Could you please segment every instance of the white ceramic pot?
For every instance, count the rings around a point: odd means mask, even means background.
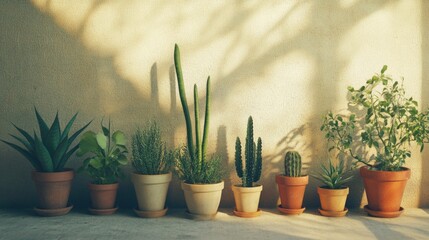
[[[256,212],[258,211],[259,201],[262,189],[263,189],[262,185],[260,185],[253,187],[243,187],[235,185],[236,186],[232,186],[232,190],[234,194],[235,203],[236,207],[236,211],[243,212]]]
[[[213,216],[217,213],[220,202],[222,191],[224,187],[224,181],[214,184],[189,184],[182,182],[181,186],[184,192],[185,199],[189,213],[194,215]]]
[[[171,171],[170,173],[158,175],[144,175],[140,174],[132,173],[131,178],[132,182],[133,182],[137,198],[139,210],[144,211],[159,211],[165,209],[165,205],[169,184],[171,182],[172,176]]]

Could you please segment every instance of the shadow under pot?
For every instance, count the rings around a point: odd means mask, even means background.
[[[258,207],[261,193],[263,188],[261,184],[253,187],[243,187],[240,185],[233,185],[232,189],[234,196],[235,204],[236,208],[233,213],[237,216],[245,218],[250,218],[260,216],[261,211]]]
[[[278,185],[278,187],[281,203],[278,207],[279,211],[285,214],[292,215],[300,214],[304,212],[305,208],[303,206],[303,202],[305,190],[308,183],[308,175],[303,176],[299,177],[290,177],[283,175],[276,175],[276,182]]]
[[[109,215],[115,213],[118,209],[115,205],[116,201],[116,197],[119,183],[109,184],[93,184],[91,183],[87,185],[90,192],[91,203],[91,207],[89,209],[90,213],[96,215]]]
[[[135,213],[140,217],[149,218],[160,217],[165,215],[168,209],[165,205],[166,200],[169,186],[172,178],[172,172],[166,174],[152,175],[146,175],[134,173],[131,174],[131,179],[133,183],[136,194],[138,205],[138,209],[134,209]]]
[[[32,171],[32,178],[35,184],[37,195],[37,205],[34,209],[37,214],[41,216],[59,216],[67,214],[71,210],[73,206],[69,204],[68,206],[68,201],[71,189],[72,181],[74,177],[74,171],[71,169],[65,169],[65,171],[59,172],[44,172]]]
[[[224,187],[224,180],[223,182],[212,184],[189,184],[182,182],[181,186],[184,192],[185,200],[187,207],[187,214],[189,218],[197,220],[209,220],[213,219],[216,215],[219,207],[222,191]]]
[[[371,170],[366,167],[360,167],[360,174],[363,180],[368,203],[364,208],[369,215],[377,217],[388,218],[398,217],[403,212],[403,208],[400,206],[407,181],[410,178],[411,172],[409,168],[402,167],[400,171],[383,171]]]

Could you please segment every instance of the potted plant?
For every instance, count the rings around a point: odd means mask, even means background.
[[[184,191],[185,199],[187,207],[187,214],[192,218],[202,220],[206,220],[214,218],[217,212],[220,202],[222,190],[224,187],[224,181],[221,179],[223,174],[219,157],[213,155],[209,160],[206,155],[209,125],[210,93],[210,76],[207,80],[206,91],[206,96],[205,119],[202,140],[200,138],[199,106],[198,101],[198,93],[197,86],[194,85],[195,133],[195,145],[193,141],[193,131],[186,96],[181,66],[179,49],[176,43],[174,54],[174,59],[181,102],[185,118],[187,134],[187,146],[183,148],[179,151],[179,155],[176,167],[179,177],[182,181],[181,186]]]
[[[88,187],[90,191],[91,202],[90,213],[97,215],[104,215],[113,214],[118,209],[115,205],[118,186],[118,178],[123,176],[123,173],[120,168],[128,163],[127,156],[126,139],[124,133],[120,131],[115,131],[112,135],[110,120],[108,127],[103,126],[103,123],[101,123],[102,132],[96,133],[92,131],[89,131],[83,134],[79,144],[78,156],[87,156],[83,161],[83,165],[79,168],[78,172],[86,171],[92,180]]]
[[[166,142],[162,141],[159,127],[155,121],[151,121],[143,130],[139,128],[132,138],[132,164],[134,171],[131,175],[131,179],[134,185],[138,203],[138,208],[134,210],[139,217],[160,217],[165,215],[168,209],[165,205],[169,184],[172,178],[171,168],[174,164],[175,154],[174,150],[167,150],[166,146]]]
[[[282,204],[278,206],[278,210],[283,213],[286,214],[294,215],[303,213],[305,209],[302,205],[306,186],[308,183],[308,175],[301,175],[302,166],[301,157],[299,153],[295,151],[288,151],[285,156],[284,163],[285,171],[284,175],[280,174],[276,176],[276,182],[278,185],[281,203]]]
[[[260,179],[262,167],[262,139],[258,137],[257,144],[254,142],[253,131],[253,120],[250,115],[247,125],[247,132],[245,148],[245,163],[243,165],[241,140],[238,136],[236,140],[235,151],[235,164],[237,176],[242,179],[242,184],[232,186],[236,207],[234,213],[236,216],[249,218],[258,216],[262,213],[258,207],[261,193],[263,186],[255,183]]]
[[[363,179],[367,197],[368,204],[365,208],[369,215],[379,217],[398,217],[404,209],[400,206],[407,179],[408,180],[411,172],[409,168],[404,167],[405,160],[411,156],[410,143],[414,142],[421,146],[421,151],[428,140],[429,132],[429,111],[419,112],[417,101],[410,97],[406,97],[403,85],[384,74],[388,66],[383,66],[380,74],[376,74],[358,89],[351,87],[347,88],[350,94],[349,105],[357,109],[357,115],[353,114],[348,118],[330,113],[326,115],[322,130],[326,132],[326,137],[333,143],[333,147],[352,157],[356,162],[365,165],[360,168],[360,173]],[[353,137],[356,133],[360,137],[360,144],[375,153],[369,158],[364,157],[367,151],[356,153],[356,148],[352,147]],[[341,126],[350,126],[349,131],[342,131]]]
[[[70,130],[77,116],[77,113],[70,119],[65,128],[61,130],[58,112],[52,124],[49,128],[35,107],[35,112],[39,128],[40,137],[34,130],[33,136],[24,130],[14,125],[22,137],[10,135],[23,145],[23,147],[7,141],[1,140],[16,150],[20,153],[31,163],[35,170],[32,173],[32,178],[35,183],[38,199],[37,207],[33,208],[39,216],[58,216],[66,214],[72,209],[73,205],[68,204],[68,200],[74,175],[73,169],[65,168],[65,165],[73,153],[77,150],[78,146],[70,148],[74,141],[79,135],[91,122],[87,124],[69,137]]]
[[[346,169],[344,165],[344,161],[340,159],[338,164],[335,166],[330,158],[328,162],[328,167],[322,164],[321,166],[322,172],[319,173],[319,176],[313,176],[324,184],[317,189],[321,205],[321,208],[318,209],[321,215],[329,217],[340,217],[345,216],[348,210],[345,205],[349,191],[349,188],[344,186],[344,184],[351,180],[353,176],[346,176],[351,171]]]

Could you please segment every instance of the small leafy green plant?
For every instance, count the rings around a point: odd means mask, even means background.
[[[429,134],[429,111],[419,112],[417,101],[410,97],[406,97],[404,88],[399,82],[394,80],[389,76],[384,73],[388,67],[384,65],[380,73],[375,75],[370,79],[366,81],[366,84],[357,89],[350,87],[348,89],[350,96],[349,105],[358,109],[357,114],[352,114],[348,117],[329,113],[325,116],[321,129],[330,143],[332,149],[336,149],[343,154],[349,154],[357,163],[361,163],[368,166],[372,169],[386,171],[400,171],[407,158],[411,157],[410,143],[414,142],[421,146],[420,150],[423,150],[424,144],[428,142]],[[352,145],[356,134],[366,148],[375,150],[375,154],[371,157],[366,159],[356,153]]]
[[[70,130],[77,116],[77,113],[70,119],[63,131],[61,131],[60,123],[58,115],[58,111],[51,127],[49,127],[39,113],[35,107],[35,112],[39,127],[40,138],[35,131],[32,137],[29,133],[13,124],[22,136],[22,137],[10,134],[14,138],[25,147],[22,147],[13,143],[3,140],[2,141],[22,154],[33,166],[38,172],[58,172],[63,171],[65,165],[74,152],[78,149],[78,144],[70,149],[69,149],[74,141],[79,135],[91,122],[88,123],[69,137]]]
[[[139,174],[150,175],[165,174],[169,172],[174,164],[175,157],[176,153],[174,150],[167,150],[166,142],[162,140],[161,135],[160,129],[158,125],[155,121],[151,121],[142,129],[138,129],[132,138],[132,164],[135,172]]]
[[[199,115],[198,92],[196,84],[194,86],[194,101],[195,123],[195,145],[193,139],[193,132],[190,114],[187,102],[186,93],[184,87],[184,83],[181,65],[180,54],[179,48],[176,43],[174,53],[174,61],[178,84],[180,98],[185,118],[187,133],[187,146],[182,148],[179,152],[179,156],[176,165],[178,176],[187,183],[192,184],[209,184],[218,183],[222,181],[223,172],[220,158],[216,156],[212,156],[211,159],[207,159],[207,153],[206,155],[208,141],[210,98],[210,77],[208,77],[206,85],[206,100],[204,124],[202,139],[200,137],[200,126]]]
[[[238,136],[236,140],[235,151],[235,162],[236,172],[238,176],[242,179],[242,187],[253,187],[255,182],[259,181],[261,176],[262,164],[262,141],[260,136],[257,141],[257,145],[254,141],[253,130],[253,120],[251,115],[248,120],[247,127],[247,132],[245,150],[245,165],[243,169],[242,149],[241,142]]]
[[[83,161],[82,165],[79,169],[80,172],[85,171],[90,175],[93,184],[109,184],[116,183],[119,177],[123,177],[123,173],[120,168],[128,163],[127,156],[126,139],[124,133],[120,131],[115,131],[112,135],[110,120],[107,128],[101,123],[102,132],[96,133],[89,131],[83,134],[79,144],[79,149],[77,153],[78,156],[88,155]]]
[[[321,163],[321,167],[322,171],[319,174],[319,176],[313,176],[324,184],[321,188],[336,189],[340,189],[345,188],[345,183],[351,181],[352,177],[353,176],[347,176],[350,172],[351,170],[346,168],[344,164],[344,161],[340,160],[338,164],[336,165],[335,166],[330,158],[328,161],[328,167]]]

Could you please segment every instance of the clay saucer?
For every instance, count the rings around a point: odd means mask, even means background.
[[[287,209],[280,206],[282,205],[278,205],[277,209],[282,213],[286,214],[287,215],[298,215],[304,212],[305,208],[297,209]]]
[[[401,206],[399,210],[399,211],[388,212],[384,211],[377,211],[369,209],[368,205],[366,205],[365,204],[364,209],[368,214],[368,215],[376,217],[385,218],[393,218],[397,217],[401,215],[404,209]]]
[[[110,215],[114,213],[118,210],[118,207],[114,207],[116,208],[104,209],[98,209],[88,208],[88,210],[91,214],[96,215]]]
[[[259,209],[255,212],[242,212],[235,210],[233,211],[234,215],[239,216],[237,217],[247,218],[251,218],[260,216],[262,211]]]
[[[133,209],[137,216],[138,216],[142,218],[155,218],[164,216],[167,212],[168,208],[162,209],[164,210],[154,211],[144,211],[137,209],[139,208],[135,208]]]
[[[214,219],[217,213],[217,212],[214,214],[203,215],[201,214],[196,214],[190,213],[187,209],[186,212],[185,212],[188,218],[190,219],[204,221],[210,220]]]
[[[42,209],[34,207],[34,211],[38,214],[36,215],[47,217],[61,216],[67,214],[73,207],[73,205],[70,205],[64,208],[54,209]]]
[[[318,210],[321,215],[328,217],[342,217],[346,215],[348,211],[347,207],[346,209],[345,207],[344,211],[327,211],[320,208]]]

